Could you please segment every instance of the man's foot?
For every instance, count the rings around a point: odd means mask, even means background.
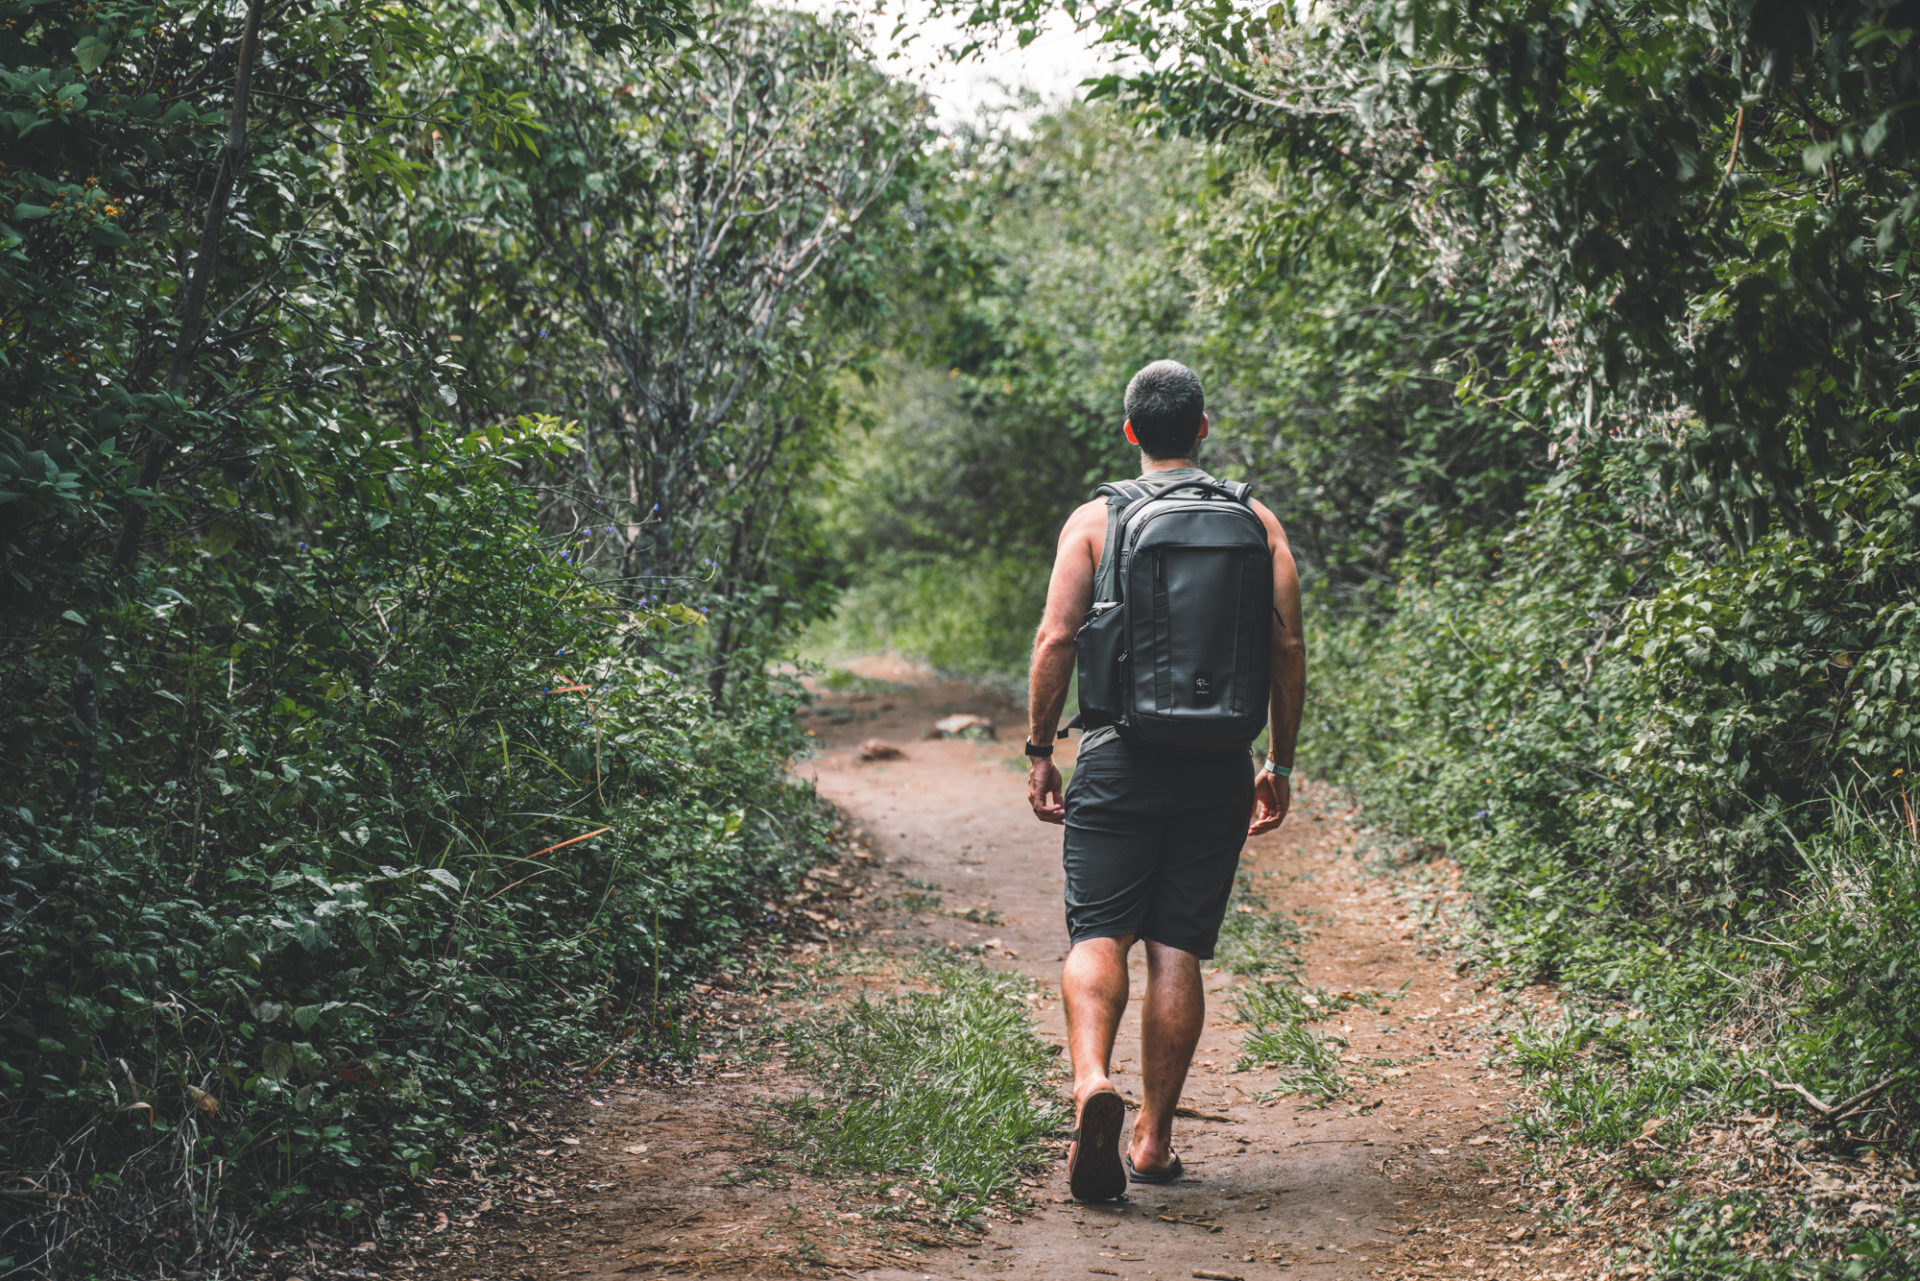
[[[1184,1172],[1183,1165],[1178,1155],[1174,1154],[1163,1168],[1153,1169],[1141,1169],[1130,1156],[1125,1160],[1131,1182],[1146,1184],[1165,1184],[1174,1182],[1181,1178]]]
[[[1170,1135],[1163,1138],[1155,1135],[1151,1127],[1144,1123],[1144,1112],[1141,1118],[1137,1118],[1126,1156],[1126,1165],[1133,1182],[1145,1183],[1170,1182],[1180,1177],[1182,1170],[1180,1159],[1172,1149]]]
[[[1110,1084],[1090,1090],[1080,1104],[1069,1157],[1069,1185],[1071,1196],[1080,1201],[1112,1200],[1125,1194],[1128,1178],[1121,1161],[1119,1141],[1125,1118],[1125,1103]]]

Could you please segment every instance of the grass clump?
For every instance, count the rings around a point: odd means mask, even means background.
[[[1346,1042],[1314,1031],[1311,1021],[1330,1012],[1329,996],[1306,989],[1300,947],[1305,937],[1296,922],[1272,912],[1266,899],[1253,889],[1249,877],[1240,876],[1216,945],[1216,963],[1248,981],[1237,986],[1231,998],[1236,1020],[1248,1026],[1235,1071],[1277,1069],[1281,1074],[1271,1094],[1307,1094],[1327,1102],[1344,1094],[1347,1088],[1338,1066],[1339,1050]]]
[[[908,915],[915,915],[943,910],[944,900],[940,894],[916,891],[879,900],[877,906],[883,909],[897,910]]]
[[[1284,975],[1297,977],[1302,965],[1299,950],[1305,938],[1295,922],[1273,912],[1267,900],[1253,889],[1248,876],[1240,875],[1216,944],[1215,963],[1237,976]]]
[[[1308,993],[1295,981],[1267,979],[1238,987],[1232,999],[1236,1018],[1249,1026],[1235,1070],[1276,1069],[1280,1075],[1271,1094],[1306,1094],[1326,1103],[1345,1095],[1347,1084],[1339,1069],[1339,1054],[1346,1044],[1345,1039],[1317,1032],[1310,1023],[1325,1011],[1308,1002]]]
[[[876,996],[862,994],[848,1005],[787,1029],[794,1061],[818,1086],[784,1106],[803,1152],[818,1169],[894,1176],[914,1181],[934,1213],[953,1222],[972,1218],[1042,1160],[1046,1139],[1065,1123],[1068,1115],[1053,1086],[1055,1050],[1036,1035],[1025,998],[1031,981],[936,956],[923,963],[933,990]]]
[[[819,673],[818,682],[823,689],[838,693],[881,694],[898,692],[904,687],[898,683],[864,676],[842,667],[829,666]]]

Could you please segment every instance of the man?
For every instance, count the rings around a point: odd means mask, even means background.
[[[1290,808],[1290,777],[1305,681],[1299,583],[1285,535],[1270,509],[1252,501],[1272,555],[1273,609],[1268,762],[1256,772],[1245,746],[1205,753],[1158,750],[1111,726],[1088,731],[1079,749],[1073,781],[1064,793],[1050,752],[1076,660],[1076,632],[1089,610],[1106,541],[1109,503],[1099,498],[1075,509],[1062,531],[1031,667],[1028,795],[1036,818],[1065,826],[1066,905],[1071,944],[1061,977],[1073,1070],[1076,1131],[1068,1162],[1071,1192],[1082,1201],[1122,1196],[1129,1181],[1160,1184],[1180,1177],[1181,1164],[1172,1144],[1172,1123],[1205,1016],[1201,961],[1211,958],[1246,837],[1278,827]],[[1126,389],[1124,435],[1141,450],[1142,482],[1153,488],[1208,478],[1192,460],[1209,427],[1199,378],[1183,364],[1160,360],[1141,369]],[[1122,1168],[1118,1139],[1126,1110],[1108,1075],[1112,1048],[1129,996],[1128,953],[1136,939],[1145,942],[1148,972],[1142,1023],[1143,1097]]]

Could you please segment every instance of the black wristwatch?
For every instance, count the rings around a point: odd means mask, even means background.
[[[1027,757],[1034,758],[1051,758],[1054,753],[1054,745],[1036,746],[1030,739],[1026,741],[1024,750]]]

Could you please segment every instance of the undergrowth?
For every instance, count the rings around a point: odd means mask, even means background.
[[[1030,634],[1044,603],[1049,563],[1018,558],[963,561],[892,559],[870,570],[841,596],[835,615],[810,626],[806,636],[811,657],[826,661],[891,650],[925,661],[942,670],[1000,683],[1025,679]]]
[[[1840,527],[1826,544],[1783,530],[1742,551],[1673,542],[1633,506],[1632,475],[1599,449],[1539,493],[1535,512],[1507,534],[1406,558],[1404,579],[1365,610],[1322,622],[1320,660],[1345,672],[1342,697],[1313,703],[1304,753],[1319,775],[1353,788],[1373,820],[1458,862],[1475,908],[1453,941],[1509,980],[1556,982],[1564,1013],[1516,1034],[1514,1056],[1537,1083],[1521,1126],[1542,1162],[1583,1151],[1609,1176],[1571,1179],[1576,1188],[1620,1183],[1676,1200],[1670,1224],[1641,1260],[1653,1276],[1887,1275],[1853,1265],[1912,1252],[1913,1186],[1874,1173],[1920,1157],[1920,844],[1908,769],[1920,740],[1907,682],[1920,672],[1919,542],[1920,459],[1865,462],[1817,498]],[[1772,1118],[1782,1192],[1758,1197],[1719,1137],[1739,1118]],[[1820,1194],[1808,1180],[1817,1163],[1852,1194]]]
[[[452,462],[383,484],[385,503],[370,511],[344,499],[308,545],[266,543],[243,561],[189,549],[149,570],[135,603],[109,621],[94,668],[106,715],[89,743],[63,704],[70,668],[56,655],[0,671],[8,776],[0,831],[0,1151],[8,1179],[0,1272],[120,1275],[240,1267],[253,1227],[276,1221],[341,1232],[395,1205],[456,1146],[495,1133],[499,1097],[571,1060],[594,1061],[621,1047],[672,1054],[690,1041],[677,1009],[685,981],[736,951],[766,918],[762,897],[789,889],[825,837],[823,808],[782,767],[801,743],[788,697],[774,688],[725,708],[649,655],[658,637],[698,622],[627,610],[572,569],[538,532],[528,496]],[[43,802],[97,789],[78,816]]]
[[[1305,1094],[1325,1103],[1344,1095],[1348,1086],[1340,1071],[1339,1056],[1345,1040],[1317,1031],[1311,1024],[1331,1011],[1332,1003],[1325,993],[1312,991],[1305,986],[1300,948],[1305,936],[1291,919],[1274,911],[1267,898],[1254,889],[1249,876],[1239,876],[1216,947],[1216,963],[1241,978],[1230,998],[1236,1021],[1246,1026],[1234,1071],[1270,1070],[1277,1074],[1268,1095]]]

